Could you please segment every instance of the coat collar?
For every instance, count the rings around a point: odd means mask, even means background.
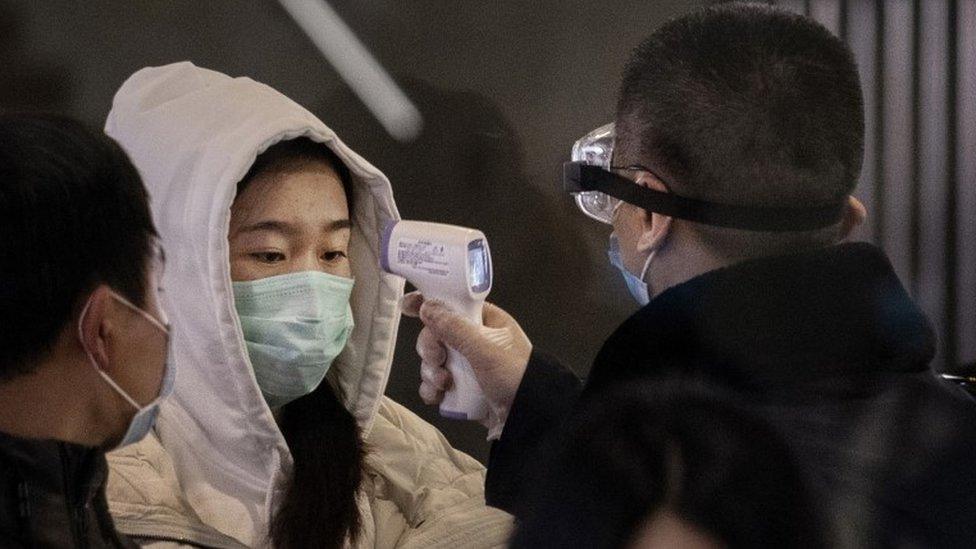
[[[107,471],[103,452],[99,449],[66,442],[48,439],[27,439],[0,432],[0,452],[4,466],[15,469],[22,480],[47,492],[58,493],[74,501],[87,502],[92,500],[105,482]],[[65,495],[66,484],[71,493]]]
[[[935,337],[928,321],[910,298],[881,250],[864,242],[838,245],[810,252],[752,260],[709,272],[665,291],[623,323],[607,341],[595,361],[588,386],[590,391],[633,377],[651,374],[708,376],[744,389],[789,385],[799,381],[856,376],[870,377],[883,372],[925,372],[935,352]]]

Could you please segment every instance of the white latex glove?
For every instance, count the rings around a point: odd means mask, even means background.
[[[420,396],[427,405],[439,405],[452,383],[451,375],[446,366],[447,354],[445,345],[456,350],[468,359],[477,380],[485,395],[488,406],[488,417],[480,422],[488,429],[488,440],[499,438],[530,358],[532,344],[515,320],[501,308],[486,302],[483,311],[483,326],[478,326],[435,300],[425,301],[419,291],[404,295],[402,310],[405,316],[419,317],[425,326],[418,338],[416,349],[422,360]]]

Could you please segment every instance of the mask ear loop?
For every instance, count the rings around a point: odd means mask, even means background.
[[[611,200],[615,200],[616,202],[612,208],[608,223],[612,224],[620,208],[625,201],[608,195]],[[639,186],[643,182],[643,178],[650,174],[645,171],[640,174],[636,180],[634,180],[634,184]],[[603,168],[609,170],[612,165],[608,159],[607,167]],[[611,152],[612,154],[612,147]]]
[[[82,324],[90,308],[92,301],[92,296],[90,296],[79,316],[78,327],[78,334],[79,340],[91,364],[102,378],[124,399],[138,411],[143,408],[102,369],[94,358],[93,353],[86,347],[83,335]],[[148,313],[135,306],[130,302],[115,292],[110,290],[111,295],[126,306],[144,317],[152,324],[168,335],[169,331],[163,324]]]
[[[110,293],[114,298],[129,308],[134,312],[142,316],[165,334],[169,335],[169,328],[164,323],[157,319],[147,312],[133,304],[122,296],[113,291]]]
[[[640,278],[648,287],[649,294],[651,294],[651,288],[649,283],[646,279],[647,273],[649,272],[649,268],[656,254],[657,249],[650,250],[650,252],[644,264],[640,274]],[[635,181],[635,184],[642,186],[646,185],[641,185],[646,177],[654,174],[647,172],[642,172]],[[664,188],[668,188],[666,184]],[[668,238],[666,234],[664,238]],[[623,204],[623,201],[619,202]]]
[[[612,225],[617,215],[620,208],[623,203],[621,200],[617,200],[616,204],[612,207],[609,222]]]
[[[644,264],[641,272],[640,277],[643,282],[648,285],[648,288],[650,292],[650,285],[646,278],[649,268],[654,257],[656,253],[656,250],[652,250],[648,256]]]

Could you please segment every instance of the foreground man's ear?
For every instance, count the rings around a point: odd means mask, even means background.
[[[840,234],[840,240],[846,240],[854,229],[863,224],[867,217],[867,212],[865,207],[860,200],[853,196],[849,196],[848,205],[843,218]]]
[[[637,251],[642,254],[660,248],[663,244],[670,229],[672,217],[654,213],[641,209],[638,213],[642,230],[637,242]],[[668,192],[665,185],[652,176],[647,175],[637,179],[636,184],[661,192]]]
[[[101,284],[90,294],[87,308],[83,318],[78,319],[81,325],[78,334],[83,351],[89,352],[100,367],[109,363],[107,342],[108,332],[113,329],[114,321],[110,318],[113,300],[110,288],[106,284]]]

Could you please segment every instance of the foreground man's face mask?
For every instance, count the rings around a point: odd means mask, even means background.
[[[645,261],[642,271],[639,276],[630,272],[625,266],[621,257],[617,235],[612,233],[610,239],[608,250],[608,256],[611,264],[618,269],[623,276],[629,292],[635,301],[642,307],[646,305],[650,302],[650,297],[649,288],[645,280],[655,253],[652,251]]]
[[[322,381],[334,360],[345,347],[354,325],[350,302],[354,281],[350,279],[315,271],[305,271],[250,281],[233,282],[236,309],[240,319],[244,337],[257,382],[269,407],[278,408],[315,390]]]
[[[175,370],[171,363],[172,354],[170,350],[171,340],[165,317],[161,321],[114,292],[110,293],[114,299],[142,317],[161,332],[166,339],[166,353],[164,361],[164,369],[160,387],[157,397],[143,407],[127,392],[123,389],[99,366],[92,353],[86,347],[85,351],[91,364],[108,385],[137,411],[130,421],[127,430],[115,448],[121,448],[141,441],[154,426],[159,410],[160,403],[172,393],[175,379]],[[83,341],[82,325],[91,305],[90,298],[79,317],[78,330],[79,340]]]

